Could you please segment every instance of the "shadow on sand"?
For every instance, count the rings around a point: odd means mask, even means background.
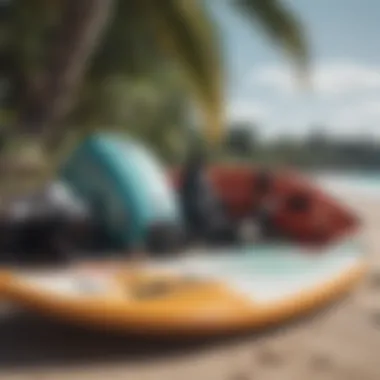
[[[21,312],[12,312],[0,317],[0,371],[6,370],[60,366],[77,366],[95,364],[110,364],[146,361],[156,361],[171,357],[177,358],[224,345],[248,342],[255,342],[274,334],[283,333],[284,329],[294,328],[300,324],[309,323],[311,319],[318,317],[323,313],[330,312],[343,302],[336,302],[323,309],[276,328],[267,329],[258,333],[241,334],[233,336],[186,341],[167,341],[156,339],[144,339],[135,336],[125,335],[118,335],[102,332],[96,332],[53,322]]]

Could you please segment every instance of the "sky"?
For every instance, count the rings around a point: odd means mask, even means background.
[[[284,54],[253,24],[242,14],[232,7],[230,0],[209,0],[210,7],[221,27],[226,69],[227,93],[227,115],[231,121],[252,121],[264,137],[274,137],[286,134],[301,137],[317,128],[323,128],[325,132],[337,136],[343,135],[354,138],[365,133],[373,135],[380,140],[380,0],[284,0],[304,23],[312,55],[311,76],[311,89],[302,88],[297,83],[294,67]]]

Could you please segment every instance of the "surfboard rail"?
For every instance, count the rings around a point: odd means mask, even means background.
[[[234,256],[222,253],[219,259],[213,256],[182,258],[159,262],[155,261],[135,266],[118,264],[113,267],[88,265],[77,266],[66,270],[36,274],[19,272],[9,274],[4,293],[8,299],[32,311],[75,324],[88,326],[94,329],[107,330],[151,336],[176,337],[202,337],[258,329],[279,324],[322,307],[350,291],[366,273],[367,264],[364,253],[357,247],[351,247],[349,252],[343,250],[348,248],[341,244],[325,253],[301,257],[299,252],[292,253],[283,248],[271,253],[263,249],[248,253],[241,252]],[[249,268],[243,274],[242,267]],[[298,264],[291,268],[291,262]],[[310,273],[305,275],[307,267]]]

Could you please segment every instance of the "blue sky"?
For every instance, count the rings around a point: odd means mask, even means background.
[[[321,126],[334,135],[358,136],[364,132],[373,134],[380,138],[380,0],[285,0],[304,22],[312,53],[312,90],[304,91],[297,86],[293,69],[286,57],[267,40],[265,36],[241,14],[232,8],[229,0],[209,0],[212,9],[221,26],[226,60],[228,92],[228,115],[231,120],[252,120],[258,125],[264,135],[269,137],[281,134],[303,135],[315,127]]]

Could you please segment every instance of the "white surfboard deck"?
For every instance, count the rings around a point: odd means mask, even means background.
[[[233,290],[249,298],[256,303],[273,303],[296,295],[301,292],[317,288],[351,270],[364,261],[364,251],[358,243],[351,241],[346,241],[322,250],[310,250],[292,245],[264,245],[241,248],[211,250],[203,249],[195,250],[186,255],[174,258],[151,261],[140,264],[138,268],[148,272],[179,275],[188,277],[212,280],[222,282]],[[113,271],[77,271],[73,269],[43,273],[15,273],[14,278],[32,288],[36,288],[65,297],[79,297],[84,296],[106,294],[112,277]]]

